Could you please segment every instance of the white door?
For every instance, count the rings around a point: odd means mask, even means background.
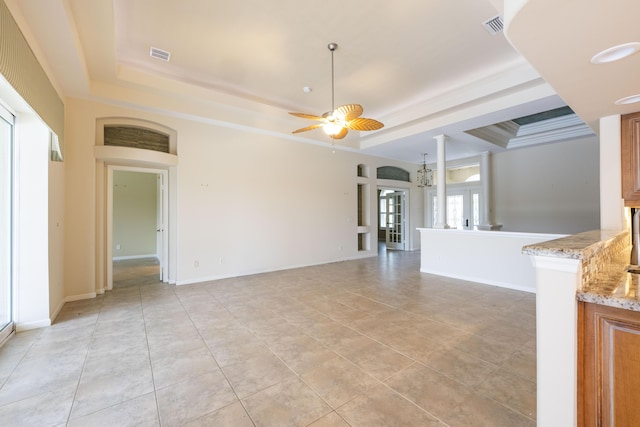
[[[387,194],[386,199],[387,203],[386,208],[387,221],[386,222],[386,243],[387,249],[405,250],[405,196],[403,192],[397,191]]]
[[[166,231],[167,225],[167,216],[168,204],[166,199],[167,195],[166,186],[167,172],[163,172],[158,174],[157,175],[157,208],[156,212],[157,216],[157,245],[156,243],[157,256],[159,263],[159,281],[166,281],[168,277],[167,271],[168,265],[168,236]]]
[[[470,190],[461,190],[459,191],[447,191],[447,224],[451,228],[473,230],[479,223],[479,195],[478,191]],[[437,196],[432,196],[432,227],[437,219]]]

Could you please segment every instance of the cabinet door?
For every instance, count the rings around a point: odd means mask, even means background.
[[[625,201],[625,206],[640,206],[640,112],[629,114],[621,116],[621,162],[622,184],[622,196]]]
[[[585,304],[584,317],[584,361],[583,372],[584,426],[640,426],[640,406],[637,401],[640,390],[640,313],[626,310],[592,304]]]

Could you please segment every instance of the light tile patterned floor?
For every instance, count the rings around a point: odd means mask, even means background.
[[[390,252],[379,257],[177,287],[156,282],[157,265],[147,261],[130,270],[127,262],[117,263],[115,289],[94,299],[67,303],[52,327],[17,334],[0,351],[0,425],[7,426],[349,426],[535,426],[535,295],[420,273],[418,252]]]

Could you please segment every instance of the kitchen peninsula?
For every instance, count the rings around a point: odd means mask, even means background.
[[[620,423],[623,418],[636,420],[635,406],[626,404],[621,388],[636,385],[624,380],[630,375],[621,375],[616,370],[637,354],[629,350],[636,347],[640,350],[640,314],[632,310],[640,309],[636,296],[639,275],[627,272],[631,248],[629,231],[595,230],[553,240],[525,246],[522,253],[530,255],[536,269],[537,335],[537,420],[540,425],[596,425],[596,420],[606,416],[613,417],[611,425],[634,425]],[[607,370],[607,375],[600,375]]]

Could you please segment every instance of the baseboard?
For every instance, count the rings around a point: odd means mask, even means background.
[[[60,302],[57,307],[54,311],[50,317],[51,319],[51,320],[52,325],[53,323],[62,309],[65,303],[66,302],[64,298],[60,301]]]
[[[222,275],[218,275],[175,281],[175,285],[179,286],[220,280],[224,279],[247,276],[288,270],[315,266],[348,261],[379,256],[377,254],[370,251],[364,251],[356,256],[321,262],[302,265],[287,266],[274,269],[266,269],[232,273]]]
[[[136,259],[150,258],[154,258],[158,259],[158,258],[157,254],[149,254],[147,255],[141,255],[127,256],[113,257],[112,260],[115,261],[129,260]]]
[[[485,278],[478,277],[447,273],[435,271],[429,271],[421,268],[419,272],[430,274],[462,280],[493,286],[505,288],[520,291],[531,293],[536,293],[535,287],[531,287],[520,285],[515,285],[511,283],[497,281]]]
[[[69,302],[94,298],[98,295],[94,292],[90,293],[84,294],[69,296],[65,297],[65,302]]]
[[[17,323],[15,324],[16,332],[20,332],[35,329],[51,326],[52,323],[50,319],[43,319],[43,320],[21,323]]]

